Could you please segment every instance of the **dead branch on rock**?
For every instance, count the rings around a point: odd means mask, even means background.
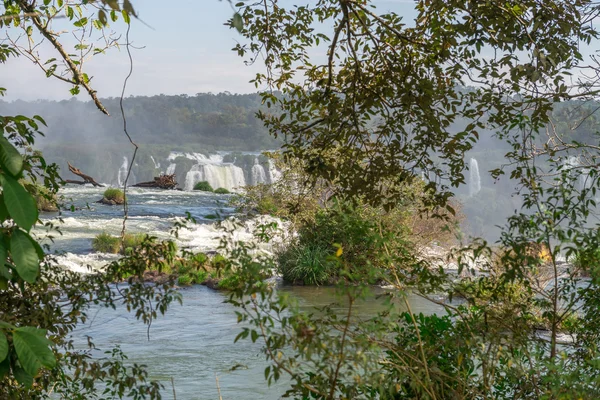
[[[83,184],[90,183],[94,186],[97,187],[102,187],[105,185],[100,184],[95,181],[95,179],[90,176],[83,173],[77,168],[68,163],[69,171],[76,175],[81,177],[84,181],[70,180],[63,180],[67,183],[83,185]]]

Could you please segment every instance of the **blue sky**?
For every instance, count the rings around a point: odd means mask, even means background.
[[[127,95],[184,94],[192,95],[201,92],[217,92],[247,93],[257,91],[249,82],[261,66],[246,67],[241,58],[231,51],[240,37],[236,31],[230,29],[222,24],[234,13],[227,0],[177,0],[172,7],[163,0],[135,0],[133,3],[140,17],[149,27],[137,21],[133,22],[130,38],[134,45],[145,48],[133,51],[134,63],[134,73],[128,85]],[[40,69],[22,56],[2,67],[0,85],[8,89],[8,100],[20,99],[31,100],[40,98],[57,99],[70,98],[69,85],[52,78],[48,79]],[[93,85],[101,97],[118,96],[129,67],[127,55],[123,48],[95,57],[88,65],[88,74],[93,77]],[[414,16],[414,2],[410,0],[380,0],[375,2],[381,12],[392,10],[405,14],[409,18]],[[123,24],[118,24],[115,29],[123,32]],[[87,99],[80,95],[81,100]]]

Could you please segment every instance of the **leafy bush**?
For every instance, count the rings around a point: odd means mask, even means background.
[[[231,271],[228,275],[219,280],[218,285],[218,289],[225,290],[235,290],[240,288],[244,283],[241,276],[232,272]]]
[[[95,237],[92,241],[92,249],[97,252],[117,254],[120,249],[120,239],[117,237],[109,234],[105,232],[102,232]]]
[[[195,184],[193,190],[211,192],[215,191],[214,190],[210,184],[206,181],[202,181]]]
[[[390,265],[389,252],[404,254],[410,259],[412,255],[412,245],[408,239],[408,231],[401,216],[382,212],[374,208],[337,203],[333,207],[319,210],[312,221],[305,223],[298,231],[297,240],[277,255],[280,271],[285,281],[308,284],[317,284],[332,283],[342,278],[350,282],[361,281],[374,283],[383,278],[386,270]]]
[[[335,274],[335,263],[329,259],[333,253],[332,248],[310,243],[303,246],[297,245],[292,246],[289,250],[281,254],[279,258],[280,268],[284,281],[294,283],[302,283],[308,285],[323,285],[331,282]]]
[[[229,194],[232,193],[228,190],[224,188],[221,187],[214,190],[214,193],[219,194]]]
[[[182,286],[189,285],[192,283],[192,279],[189,275],[185,274],[186,275],[179,275],[178,278],[178,284]]]
[[[124,195],[123,191],[117,188],[109,188],[107,189],[106,189],[103,195],[105,199],[114,201],[117,203],[123,203],[125,198]]]
[[[45,187],[36,183],[34,194],[37,204],[38,210],[48,212],[54,212],[58,211],[58,203],[57,194],[49,190]]]

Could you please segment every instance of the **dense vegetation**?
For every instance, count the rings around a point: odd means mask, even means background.
[[[338,285],[343,302],[307,312],[254,278],[261,269],[252,256],[252,247],[238,241],[233,263],[238,263],[246,285],[231,297],[245,324],[238,338],[262,342],[271,365],[264,370],[267,381],[291,380],[287,396],[299,398],[446,399],[575,399],[599,397],[598,277],[597,250],[599,226],[597,222],[598,146],[591,138],[597,129],[593,122],[577,132],[598,109],[567,102],[595,100],[599,72],[596,59],[586,60],[581,49],[600,36],[591,23],[599,13],[590,1],[520,1],[501,5],[458,1],[418,1],[416,20],[407,22],[397,13],[376,11],[373,2],[321,2],[296,8],[282,2],[245,4],[240,10],[244,38],[236,48],[239,54],[252,60],[262,57],[268,68],[254,80],[260,85],[281,89],[283,96],[263,91],[263,100],[286,115],[262,113],[261,117],[273,135],[286,135],[283,160],[298,164],[307,175],[306,186],[323,185],[329,189],[328,196],[356,206],[364,204],[390,212],[405,200],[405,189],[426,176],[424,203],[418,207],[420,215],[446,218],[455,213],[454,188],[466,184],[469,154],[486,150],[475,146],[480,142],[488,143],[499,163],[487,170],[492,180],[500,177],[508,195],[521,197],[513,205],[484,191],[470,194],[470,209],[493,215],[514,205],[514,210],[501,224],[496,244],[459,236],[463,243],[441,254],[408,254],[400,248],[387,249],[389,229],[372,230],[349,208],[340,215],[318,211],[314,220],[299,217],[300,226],[322,227],[339,241],[334,247],[314,229],[300,230],[290,267],[306,266],[332,274],[346,273],[353,264],[352,285]],[[239,208],[294,216],[294,210],[278,206],[292,203],[277,190],[253,190]],[[374,274],[394,289],[381,304],[384,310],[369,318],[358,318],[355,306],[367,293]],[[386,263],[375,265],[379,258],[359,259],[345,250],[364,243],[381,242]],[[413,312],[406,295],[409,291],[440,306],[440,314],[427,316]],[[575,84],[571,77],[574,66],[587,72],[589,78]],[[315,45],[328,53],[326,62],[312,57]],[[266,269],[274,267],[267,257],[258,262]],[[312,274],[312,284],[328,278]],[[564,333],[573,339],[560,342]],[[448,301],[460,295],[461,303]]]
[[[266,90],[259,97],[277,113],[261,110],[260,117],[272,135],[286,137],[282,161],[297,178],[297,185],[249,188],[247,198],[236,199],[240,211],[273,213],[289,220],[300,236],[280,254],[281,267],[310,284],[337,282],[343,303],[307,312],[271,288],[263,279],[278,267],[272,256],[258,252],[254,245],[225,235],[221,249],[229,255],[210,260],[210,270],[232,289],[229,302],[238,307],[237,320],[243,323],[238,339],[260,340],[270,364],[265,371],[267,381],[289,381],[287,396],[299,398],[444,399],[572,399],[600,397],[599,230],[595,197],[599,183],[598,145],[583,140],[579,127],[594,130],[592,106],[567,133],[552,120],[552,110],[573,116],[557,102],[594,99],[600,69],[593,59],[586,65],[580,49],[600,35],[591,24],[599,14],[591,1],[529,0],[503,4],[419,0],[415,24],[406,24],[398,14],[376,12],[368,1],[320,1],[290,9],[284,2],[243,3],[229,23],[244,35],[236,48],[239,55],[266,62],[266,71],[256,75],[256,86],[281,89],[282,95]],[[27,152],[45,124],[41,117],[2,116],[0,148],[0,216],[2,223],[0,246],[0,390],[4,398],[161,398],[158,382],[148,382],[144,366],[124,364],[124,354],[114,348],[107,359],[92,358],[93,341],[86,352],[74,349],[68,334],[86,318],[91,304],[112,308],[121,303],[147,325],[179,297],[173,289],[176,277],[164,271],[182,270],[180,284],[195,280],[207,257],[178,251],[174,243],[149,237],[103,271],[83,275],[57,269],[30,232],[39,219],[33,190],[24,183],[42,181],[52,194],[58,189],[56,170],[39,155]],[[492,171],[492,178],[508,176],[523,201],[502,226],[499,241],[493,246],[481,239],[468,240],[437,257],[413,251],[428,246],[452,228],[457,212],[451,187],[465,184],[466,157],[486,131],[505,150],[501,166]],[[65,14],[75,30],[85,27],[99,34],[119,15],[127,22],[136,15],[131,2],[94,1],[101,9],[76,7],[62,1],[38,3],[8,0],[1,7],[7,29],[23,29],[26,43],[37,41],[33,28],[58,51],[69,30],[53,31],[53,17]],[[32,57],[47,75],[72,83],[72,94],[85,90],[101,113],[107,111],[81,68],[87,57],[59,51],[60,60],[38,60],[30,46],[8,42],[0,46],[0,62],[19,54]],[[378,280],[394,288],[382,302],[383,310],[364,320],[356,317],[355,306]],[[439,305],[443,312],[428,316],[413,312],[406,295],[408,291]],[[150,268],[168,276],[163,283],[148,284],[142,279]],[[258,228],[258,238],[269,242],[276,222]],[[590,73],[575,84],[570,78],[575,67]],[[327,61],[310,59],[318,46],[325,47]],[[223,136],[233,142],[247,129],[240,127]],[[464,300],[459,304],[448,301],[459,294]],[[563,333],[574,339],[561,344]],[[183,112],[182,121],[195,120]]]
[[[178,146],[183,150],[195,149],[200,150],[260,150],[280,147],[280,142],[271,137],[255,114],[261,107],[261,97],[257,94],[246,95],[223,93],[216,94],[206,93],[199,93],[193,96],[182,95],[176,96],[159,95],[150,97],[131,96],[124,105],[129,128],[135,136],[138,143],[144,145],[167,145],[176,151]],[[122,121],[118,98],[100,99],[112,116],[108,118],[97,112],[94,102],[83,102],[73,98],[72,100],[54,101],[41,100],[33,102],[17,101],[10,102],[0,101],[0,115],[36,114],[43,115],[48,125],[44,130],[47,139],[41,139],[38,144],[43,150],[58,147],[70,152],[92,150],[91,145],[98,151],[102,149],[109,149],[117,143],[124,143],[125,139],[120,133],[122,129]],[[65,123],[66,116],[70,122]]]

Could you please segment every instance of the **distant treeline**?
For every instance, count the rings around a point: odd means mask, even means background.
[[[254,116],[261,106],[261,100],[259,94],[231,94],[227,93],[209,94],[179,95],[136,96],[125,98],[124,106],[128,129],[135,141],[145,144],[192,145],[197,150],[202,149],[207,151],[222,150],[257,150],[280,148],[281,143],[270,136],[259,120]],[[91,102],[82,102],[74,99],[59,101],[40,100],[27,102],[18,100],[11,102],[0,101],[0,115],[40,115],[46,120],[48,127],[45,131],[46,137],[40,140],[41,148],[46,144],[71,143],[104,144],[124,142],[123,123],[118,98],[109,98],[101,100],[112,115],[108,117],[99,112]]]

